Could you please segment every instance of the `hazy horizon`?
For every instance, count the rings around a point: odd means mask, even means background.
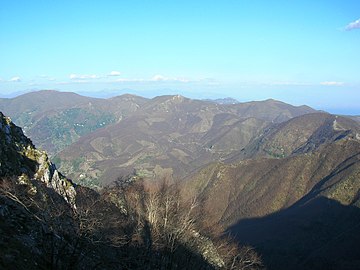
[[[360,79],[358,73],[360,34],[360,1],[347,1],[249,1],[103,1],[99,2],[91,1],[36,1],[3,1],[0,5],[0,32],[1,36],[0,51],[0,96],[9,96],[17,92],[50,89],[95,95],[99,92],[117,91],[121,94],[125,91],[147,97],[165,94],[181,94],[191,98],[208,99],[231,97],[240,101],[263,100],[271,98],[295,105],[306,105],[333,113],[360,115]]]
[[[167,95],[181,95],[187,98],[193,99],[204,100],[211,100],[231,98],[236,100],[241,103],[243,102],[260,101],[268,100],[267,99],[249,100],[235,98],[231,96],[226,96],[219,94],[221,93],[211,96],[207,96],[206,93],[200,93],[199,95],[195,95],[191,92],[182,92],[174,90],[166,89],[152,90],[144,92],[134,90],[130,89],[112,90],[108,90],[92,92],[80,91],[65,91],[50,89],[45,89],[41,90],[34,90],[15,92],[4,95],[0,94],[0,98],[6,98],[11,99],[26,94],[45,90],[52,91],[66,92],[75,93],[83,96],[95,98],[99,98],[106,99],[126,94],[130,94],[139,96],[147,98],[153,98],[158,96]],[[336,108],[330,108],[326,109],[313,107],[315,109],[321,111],[325,111],[329,113],[341,115],[348,115],[357,116],[359,115],[356,110],[352,111],[348,109],[343,110]],[[274,99],[276,100],[287,103],[291,105],[298,106],[310,106],[307,104],[299,104],[287,102],[279,99]],[[267,98],[272,99],[274,98]]]

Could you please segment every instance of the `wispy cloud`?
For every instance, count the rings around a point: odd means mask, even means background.
[[[321,82],[320,84],[326,86],[340,86],[344,85],[344,82],[328,81],[323,81],[325,82]]]
[[[165,81],[169,79],[165,77],[166,76],[160,75],[159,74],[154,76],[153,76],[151,80],[152,81]]]
[[[122,74],[118,71],[112,71],[107,75],[110,76],[119,76]]]
[[[180,77],[168,77],[163,75],[157,74],[150,78],[142,79],[144,78],[120,78],[115,80],[115,82],[154,82],[152,83],[161,82],[180,82],[184,83],[189,82],[195,82],[195,80],[192,80]]]
[[[185,78],[179,77],[168,77],[158,74],[154,76],[153,76],[150,81],[160,82],[163,81],[182,82],[190,82],[191,80]]]
[[[16,77],[13,77],[8,81],[13,82],[20,82],[21,80],[22,79],[18,76],[14,76]]]
[[[70,73],[69,78],[73,80],[90,79],[97,79],[101,78],[100,76],[93,74],[71,74]]]
[[[153,76],[148,78],[130,78],[118,77],[123,74],[118,71],[112,71],[106,75],[88,74],[81,74],[73,73],[69,75],[69,81],[58,81],[55,83],[60,85],[64,84],[81,83],[153,83],[151,84],[160,83],[191,83],[202,82],[203,79],[190,79],[183,77],[170,77],[159,74]],[[51,77],[45,76],[41,76],[41,78],[50,80]]]
[[[349,31],[351,30],[360,29],[360,19],[357,19],[357,20],[348,24],[345,28],[345,30]]]

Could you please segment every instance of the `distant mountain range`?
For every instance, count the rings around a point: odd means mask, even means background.
[[[35,143],[53,154],[53,160],[65,174],[76,183],[100,189],[121,179],[144,179],[150,186],[163,181],[177,184],[181,197],[185,200],[197,197],[203,213],[202,222],[205,227],[220,226],[240,242],[255,247],[262,257],[266,267],[270,269],[354,269],[359,268],[360,254],[357,246],[360,239],[357,231],[360,225],[360,126],[358,117],[345,117],[315,110],[307,106],[294,106],[272,99],[256,102],[239,103],[231,99],[219,100],[196,100],[177,95],[160,96],[150,99],[129,95],[124,95],[108,99],[87,98],[73,93],[64,93],[53,91],[40,91],[9,99],[0,99],[0,108],[22,126]]]
[[[221,159],[246,146],[255,135],[272,122],[279,122],[301,114],[315,111],[310,108],[302,107],[297,108],[274,100],[230,105],[221,105],[209,102],[188,99],[181,96],[162,96],[150,100],[134,113],[123,120],[87,135],[61,152],[57,156],[64,171],[73,178],[95,179],[100,180],[100,184],[113,182],[118,176],[131,173],[135,170],[137,175],[152,178],[173,176],[177,178],[182,178],[191,171],[215,160]],[[73,161],[75,157],[81,158],[74,168]]]
[[[76,141],[82,136],[97,129],[118,121],[125,117],[130,113],[136,111],[146,100],[145,98],[129,95],[125,95],[108,99],[99,99],[82,96],[74,93],[45,90],[46,91],[32,92],[10,99],[0,99],[0,107],[3,112],[10,116],[15,123],[22,127],[26,134],[32,138],[37,147],[45,149],[52,155],[61,150],[65,147]]]
[[[168,176],[183,177],[195,169],[215,160],[222,159],[244,147],[267,126],[287,120],[300,115],[316,111],[305,106],[297,107],[274,100],[231,104],[221,104],[211,101],[192,100],[181,96],[162,96],[151,99],[130,95],[124,95],[108,99],[98,99],[86,97],[71,93],[52,91],[41,91],[29,93],[12,99],[0,99],[0,106],[4,112],[12,117],[13,121],[24,128],[25,133],[31,137],[37,146],[46,150],[53,156],[57,154],[55,159],[67,175],[75,179],[81,179],[101,185],[112,182],[120,175],[131,173],[135,170],[138,175],[150,177],[163,177]]]

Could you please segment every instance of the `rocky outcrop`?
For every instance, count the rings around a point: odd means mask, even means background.
[[[34,181],[40,181],[46,184],[47,187],[52,189],[62,197],[66,202],[70,204],[73,209],[76,209],[75,200],[76,193],[74,184],[68,179],[58,172],[55,165],[50,161],[46,152],[37,150],[29,138],[28,138],[23,134],[22,130],[13,123],[10,118],[5,116],[0,111],[0,177],[11,177],[15,176],[19,184],[23,184],[31,186],[31,190],[33,193],[37,193],[36,185],[34,185]]]

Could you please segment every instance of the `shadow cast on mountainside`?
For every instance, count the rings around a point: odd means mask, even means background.
[[[76,203],[78,208],[79,221],[83,224],[82,234],[84,237],[81,252],[92,269],[168,269],[193,269],[212,270],[216,268],[199,254],[192,246],[187,246],[186,243],[174,242],[175,246],[170,246],[158,235],[155,239],[148,221],[140,216],[132,208],[128,197],[117,197],[124,192],[124,190],[118,195],[115,190],[108,190],[101,194],[95,191],[78,185],[76,189],[77,193]],[[140,212],[144,211],[146,205],[143,197],[140,196],[137,206],[140,207]],[[121,210],[116,202],[129,206]],[[142,185],[136,191],[144,192]]]
[[[92,198],[84,198],[96,215],[93,217],[88,215],[74,216],[69,207],[58,194],[54,193],[43,184],[39,182],[37,186],[37,193],[33,196],[29,197],[27,185],[12,185],[10,192],[16,196],[8,196],[0,191],[0,269],[112,269],[137,269],[146,270],[157,269],[161,270],[174,269],[182,270],[189,269],[212,270],[217,268],[206,261],[202,256],[180,243],[175,250],[171,250],[165,246],[159,248],[147,245],[142,241],[136,241],[131,242],[134,231],[133,223],[127,223],[125,218],[118,220],[121,216],[115,208],[109,209],[107,203],[101,200],[99,205],[94,205]],[[107,238],[119,236],[123,237],[130,233],[129,238],[118,245]],[[94,197],[95,203],[99,198],[93,190],[85,190],[82,195],[89,195]],[[85,222],[90,222],[90,227],[82,229]],[[13,183],[12,179],[0,179],[0,181]],[[98,228],[97,223],[102,221],[106,222]],[[79,194],[82,188],[78,188]],[[46,202],[42,199],[46,197]],[[79,201],[79,211],[81,206]]]
[[[323,197],[318,197],[301,204],[297,204],[273,214],[260,218],[254,218],[243,220],[232,226],[227,230],[242,244],[247,244],[253,246],[262,257],[265,266],[269,269],[360,269],[360,251],[359,247],[360,237],[359,231],[360,227],[360,209],[353,206],[345,206],[336,201]]]
[[[199,255],[194,253],[184,246],[180,245],[175,253],[165,249],[161,250],[149,250],[144,247],[136,247],[132,246],[115,248],[107,246],[100,247],[97,251],[98,261],[93,263],[98,266],[96,269],[123,269],[146,270],[158,269],[161,270],[189,270],[193,269],[202,270],[213,270],[218,269],[207,262]]]
[[[293,205],[293,207],[300,206],[319,195],[323,190],[325,185],[328,186],[325,188],[331,188],[336,183],[331,183],[331,181],[336,175],[340,175],[341,173],[345,172],[355,164],[359,161],[356,159],[359,155],[359,153],[357,153],[347,158],[342,162],[327,176],[322,179],[313,187],[309,193],[304,196],[298,201]],[[330,185],[327,185],[328,182],[330,182]]]
[[[0,149],[0,158],[1,162],[0,167],[0,177],[10,177],[15,175],[18,176],[22,175],[24,172],[29,178],[33,178],[39,164],[35,161],[29,158],[24,155],[13,149]]]

